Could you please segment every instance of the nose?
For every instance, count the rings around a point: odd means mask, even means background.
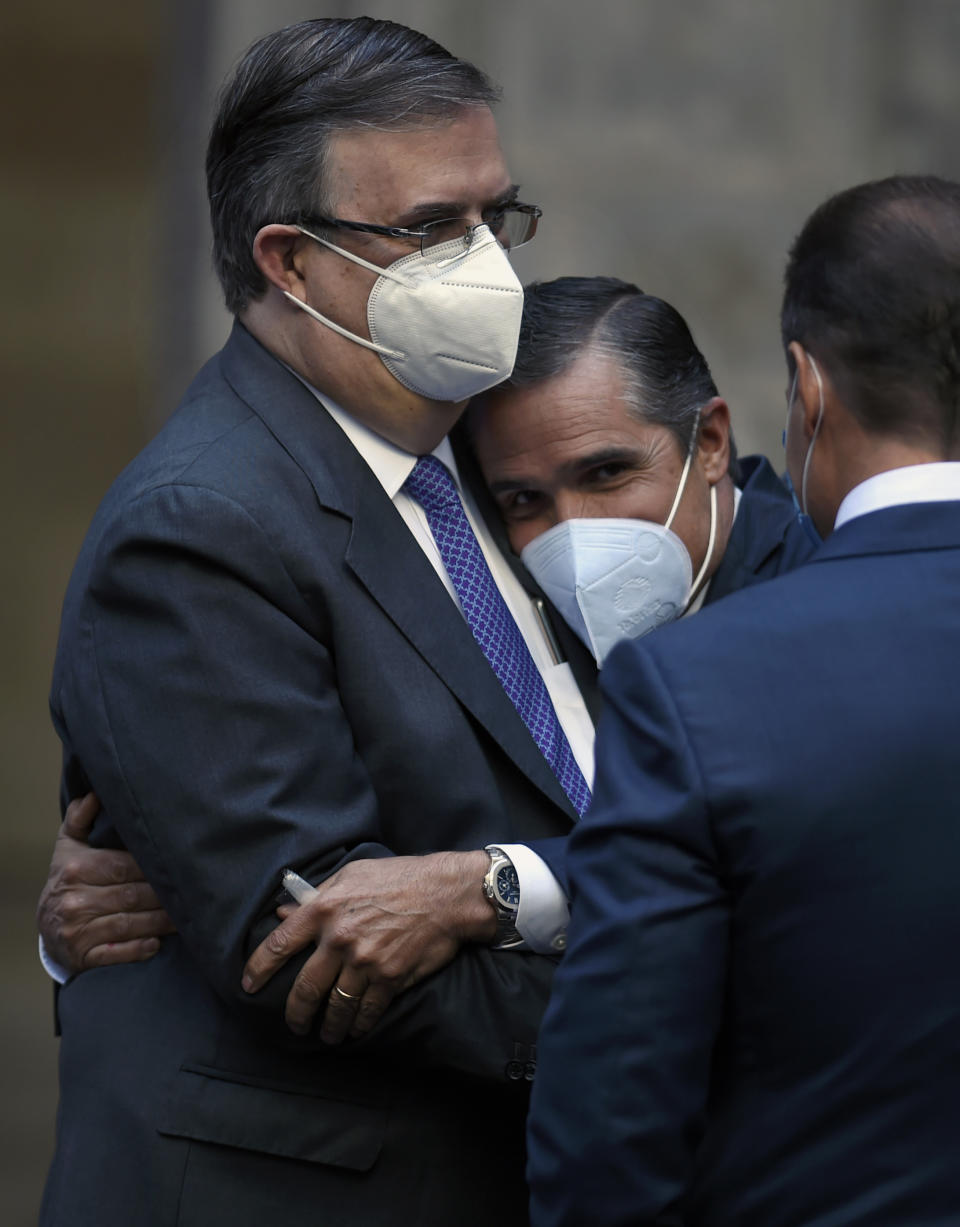
[[[585,500],[582,494],[572,491],[558,494],[554,502],[554,522],[557,523],[572,519],[586,518]]]

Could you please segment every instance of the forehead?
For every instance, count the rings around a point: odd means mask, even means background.
[[[487,475],[508,476],[508,470],[552,477],[579,460],[608,448],[644,448],[669,433],[668,428],[641,420],[629,411],[626,383],[620,364],[612,355],[587,349],[565,372],[522,388],[508,388],[488,394],[474,420],[474,438],[478,457]]]
[[[493,114],[487,106],[470,106],[447,120],[429,120],[409,129],[385,130],[362,129],[335,134],[328,143],[326,163],[327,186],[337,214],[352,220],[372,220],[375,212],[389,222],[420,206],[434,203],[455,205],[462,210],[488,204],[510,188],[511,182],[503,156]]]

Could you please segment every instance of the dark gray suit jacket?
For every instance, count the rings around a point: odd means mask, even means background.
[[[296,966],[253,998],[239,990],[242,963],[273,922],[281,870],[289,864],[314,881],[348,859],[562,836],[575,816],[564,794],[429,563],[371,471],[309,392],[238,324],[225,349],[202,370],[173,419],[115,483],[93,521],[67,594],[52,693],[52,712],[64,746],[64,794],[95,789],[105,806],[95,839],[129,846],[180,930],[150,963],[89,971],[61,991],[61,1101],[57,1144],[42,1221],[84,1227],[230,1222],[235,1227],[294,1216],[308,1222],[488,1224],[487,1188],[498,1187],[496,1219],[505,1224],[525,1221],[522,1134],[527,1085],[522,1076],[548,992],[553,964],[540,956],[467,947],[448,968],[399,998],[372,1036],[341,1050],[293,1038],[282,1022],[282,1003]],[[590,674],[585,654],[570,641],[582,677]]]

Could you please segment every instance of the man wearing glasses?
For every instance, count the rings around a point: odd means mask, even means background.
[[[249,52],[222,96],[206,160],[216,265],[236,326],[225,348],[200,373],[171,422],[115,483],[92,523],[67,594],[52,693],[53,716],[64,746],[63,802],[94,789],[103,803],[91,842],[131,849],[179,930],[150,962],[110,966],[70,980],[59,993],[61,1098],[57,1145],[42,1212],[43,1224],[261,1224],[276,1217],[354,1224],[524,1223],[523,1132],[528,1068],[553,969],[548,958],[492,948],[511,943],[509,909],[497,904],[494,843],[563,836],[588,803],[592,724],[572,671],[591,694],[591,660],[561,625],[564,662],[558,665],[535,603],[485,527],[447,435],[470,396],[501,381],[512,368],[523,296],[504,249],[532,238],[540,210],[519,202],[498,145],[489,81],[424,37],[392,23],[364,19],[310,21],[265,38]],[[390,866],[362,906],[392,941],[391,908],[445,934],[373,1033],[382,1005],[357,967],[330,948],[323,1030],[293,1037],[282,1006],[302,957],[257,994],[240,987],[245,958],[272,926],[285,866],[315,883],[351,860]]]

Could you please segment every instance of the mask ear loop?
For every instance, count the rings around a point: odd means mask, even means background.
[[[822,380],[815,360],[812,355],[807,354],[817,382],[819,397],[819,410],[817,420],[805,458],[801,480],[801,510],[805,515],[809,515],[807,508],[807,485],[812,454],[822,423],[824,411],[824,396]]]
[[[342,336],[372,351],[399,361],[406,360],[406,355],[361,337],[335,323],[298,298],[287,291],[282,291],[283,295],[291,302],[318,321]]]
[[[338,334],[380,355],[399,361],[405,361],[407,355],[363,338],[339,325],[287,291],[281,291],[287,299],[312,317]],[[323,239],[301,226],[295,227],[304,235],[325,246],[355,263],[368,269],[376,274],[405,284],[405,279],[397,274],[373,264]]]
[[[715,546],[717,531],[717,496],[716,485],[712,485],[710,489],[710,506],[711,520],[707,551],[699,571],[692,584],[686,604],[689,605],[700,587],[711,561]]]
[[[691,586],[685,605],[688,606],[699,587],[710,563],[715,546],[717,527],[717,502],[716,485],[711,485],[710,493],[711,520],[707,551],[699,571]],[[682,498],[696,448],[701,411],[698,409],[685,464],[674,501],[664,527],[670,529]]]
[[[782,433],[782,445],[785,451],[787,440],[787,430],[789,425],[789,421],[795,397],[799,368],[795,369],[788,398],[787,411],[786,416],[787,420]]]
[[[687,455],[675,498],[667,518],[664,524],[665,528],[670,529],[683,495],[696,447],[701,412],[698,408]]]

